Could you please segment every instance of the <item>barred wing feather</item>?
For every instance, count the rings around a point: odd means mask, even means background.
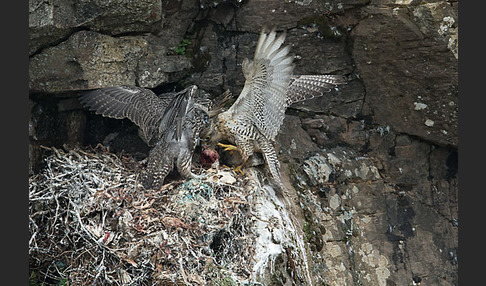
[[[326,92],[328,92],[335,88],[339,85],[346,83],[346,79],[342,76],[336,75],[301,75],[297,76],[294,76],[291,78],[289,86],[287,90],[286,101],[286,107],[294,103],[310,99],[321,96]]]
[[[293,60],[293,56],[289,55],[290,47],[281,47],[285,39],[286,33],[281,33],[277,38],[275,29],[268,33],[263,29],[257,44],[253,61],[244,60],[243,67],[243,71],[246,79],[244,88],[237,100],[228,111],[233,113],[234,117],[244,118],[250,120],[265,137],[270,140],[274,140],[279,130],[285,116],[286,102],[286,92],[294,69]]]
[[[178,120],[182,123],[180,119],[187,110],[187,96],[187,89],[183,91],[174,93],[168,93],[159,97],[149,89],[134,86],[122,85],[124,86],[111,87],[94,90],[83,94],[79,98],[81,103],[90,110],[102,116],[117,119],[129,119],[140,128],[140,134],[142,138],[149,146],[153,146],[169,128]],[[179,112],[182,107],[183,112]]]

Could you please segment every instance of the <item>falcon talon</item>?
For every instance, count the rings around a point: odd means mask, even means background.
[[[222,147],[224,151],[237,151],[237,146],[229,144],[218,143],[217,146],[218,146]]]
[[[242,169],[242,165],[240,165],[238,166],[233,168],[233,170],[235,173],[239,173],[244,176],[245,174],[243,170]]]
[[[229,169],[230,169],[232,168],[224,164],[220,165],[224,168]]]

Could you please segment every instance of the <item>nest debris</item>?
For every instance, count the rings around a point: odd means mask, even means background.
[[[250,230],[255,220],[247,199],[251,191],[244,178],[234,179],[235,174],[231,170],[201,169],[204,179],[197,179],[173,181],[158,190],[145,190],[138,180],[140,165],[129,155],[110,153],[101,146],[84,148],[60,149],[43,147],[49,150],[43,171],[29,178],[29,269],[31,285],[241,285],[251,277],[255,237]]]

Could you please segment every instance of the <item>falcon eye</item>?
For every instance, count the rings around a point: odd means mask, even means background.
[[[209,123],[209,118],[208,114],[204,113],[203,118],[204,123],[208,126],[210,122]]]

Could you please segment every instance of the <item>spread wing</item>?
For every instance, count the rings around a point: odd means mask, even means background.
[[[89,109],[102,116],[111,118],[120,119],[128,118],[140,128],[140,134],[142,138],[147,144],[151,145],[155,144],[164,133],[175,124],[179,131],[187,111],[188,101],[192,98],[195,88],[190,87],[180,92],[168,93],[158,96],[154,94],[151,90],[139,87],[125,85],[94,90],[83,94],[79,98],[81,103]],[[174,135],[180,139],[180,131]]]
[[[285,116],[287,88],[293,72],[294,66],[292,63],[294,57],[289,54],[290,46],[281,47],[285,39],[286,34],[282,33],[278,37],[274,28],[268,33],[263,29],[257,44],[253,61],[245,60],[243,63],[243,72],[246,79],[244,87],[238,98],[227,112],[231,112],[233,119],[240,120],[250,120],[266,138],[273,141],[279,130]]]
[[[301,75],[299,76],[294,76],[291,78],[289,86],[287,90],[286,101],[286,107],[296,102],[302,101],[310,99],[321,96],[326,92],[328,92],[339,85],[347,82],[344,77],[337,75]]]
[[[193,86],[187,88],[182,91],[176,93],[166,94],[163,98],[167,98],[170,100],[169,104],[164,113],[159,123],[159,134],[163,134],[171,128],[175,128],[173,139],[180,140],[182,135],[182,128],[185,122],[187,113],[189,112],[189,109],[193,107],[194,102],[193,99],[197,88],[194,84]]]

